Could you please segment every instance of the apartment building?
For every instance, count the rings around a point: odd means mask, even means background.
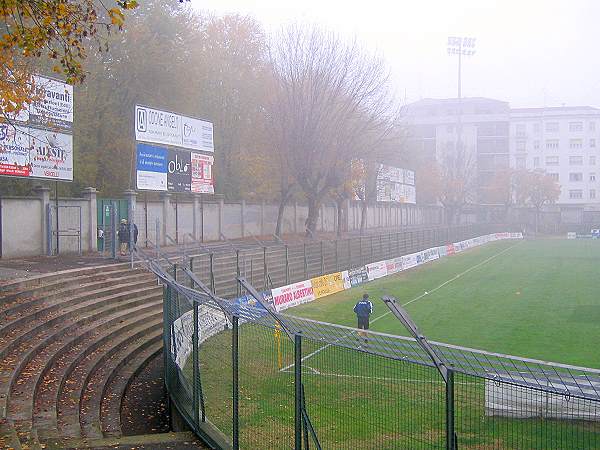
[[[557,205],[582,205],[600,203],[600,109],[587,106],[581,107],[517,108],[511,109],[510,128],[510,150],[511,166],[518,169],[542,170],[552,176],[561,185],[561,192]]]
[[[587,106],[575,107],[511,108],[507,102],[484,98],[465,98],[459,103],[458,99],[425,99],[406,106],[406,119],[411,129],[409,142],[413,149],[427,157],[435,157],[441,164],[445,154],[454,150],[457,146],[459,126],[462,146],[473,158],[477,179],[477,201],[485,201],[487,189],[498,171],[509,167],[517,169],[541,170],[555,178],[562,189],[557,205],[600,206],[600,109]],[[461,113],[458,118],[459,104]]]

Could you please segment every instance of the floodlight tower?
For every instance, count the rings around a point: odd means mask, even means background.
[[[457,150],[462,143],[461,138],[462,126],[461,122],[462,106],[462,84],[461,80],[462,60],[462,56],[471,56],[475,54],[475,45],[476,39],[471,37],[448,37],[447,50],[450,56],[458,55],[458,78],[457,82],[458,86],[458,94],[457,92],[458,99],[457,130]]]

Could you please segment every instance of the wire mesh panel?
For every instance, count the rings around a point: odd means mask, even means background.
[[[445,448],[445,421],[444,384],[438,372],[433,368],[404,362],[369,353],[369,343],[360,344],[365,348],[353,349],[327,344],[310,339],[303,339],[302,377],[308,414],[322,449],[422,449]]]
[[[289,449],[294,441],[294,378],[291,372],[279,370],[293,361],[293,344],[281,329],[268,327],[261,324],[246,322],[239,327],[239,404],[240,448],[247,449],[263,448],[276,449]]]
[[[457,374],[455,385],[456,430],[459,448],[530,449],[593,449],[600,448],[600,404],[598,400],[583,399],[510,383],[461,374]]]

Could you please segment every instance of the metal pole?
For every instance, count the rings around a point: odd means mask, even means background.
[[[56,219],[56,253],[58,256],[59,252],[59,210],[58,189],[58,181],[55,181],[55,197]]]
[[[267,250],[265,245],[263,248],[263,285],[265,290],[268,289],[267,282],[268,267],[267,262]]]
[[[239,355],[238,346],[239,340],[238,317],[233,315],[232,322],[233,327],[232,332],[232,374],[233,378],[232,383],[232,400],[233,439],[233,444],[232,446],[233,450],[239,450]]]
[[[456,450],[455,441],[455,426],[454,421],[455,417],[454,410],[454,386],[453,371],[449,369],[447,373],[446,390],[446,446],[447,450]]]
[[[286,243],[285,248],[285,275],[286,285],[289,284],[289,249]]]
[[[193,336],[192,336],[193,352],[193,415],[195,426],[199,428],[200,420],[199,395],[199,391],[198,387],[200,383],[199,376],[198,339],[199,332],[198,321],[199,312],[198,309],[198,303],[194,301],[193,304]]]
[[[112,258],[115,259],[117,258],[117,223],[118,219],[117,204],[113,200],[112,204],[111,211],[111,248]]]
[[[295,362],[294,366],[295,380],[295,450],[302,450],[302,376],[301,372],[302,358],[302,349],[301,334],[294,334]]]
[[[323,241],[320,241],[320,253],[321,271],[321,275],[324,275],[324,260],[323,245]]]
[[[147,192],[144,192],[144,207],[145,215],[144,213],[145,227],[145,236],[146,246],[147,248],[148,234],[148,207],[147,196]]]
[[[304,241],[303,246],[304,265],[304,278],[307,279],[308,277],[307,257],[306,248],[306,244]]]
[[[240,275],[240,270],[239,259],[240,253],[239,255],[239,250],[236,250],[236,280]],[[236,283],[237,293],[238,298],[241,294],[241,290],[240,287],[238,283]]]
[[[210,268],[209,266],[210,272],[210,280],[211,288],[212,292],[216,294],[216,290],[214,272],[214,253],[211,252],[209,255],[209,262]]]

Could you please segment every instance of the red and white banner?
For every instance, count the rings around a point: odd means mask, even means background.
[[[212,168],[214,161],[214,157],[212,156],[200,154],[195,152],[191,152],[191,165],[192,169],[191,174],[191,192],[198,193],[207,193],[214,194],[214,181]]]
[[[402,257],[398,257],[393,259],[389,260],[386,261],[386,265],[387,273],[388,275],[396,273],[402,271]]]
[[[272,289],[273,304],[277,312],[282,310],[315,300],[315,296],[312,285],[311,280],[307,280],[277,288]]]

